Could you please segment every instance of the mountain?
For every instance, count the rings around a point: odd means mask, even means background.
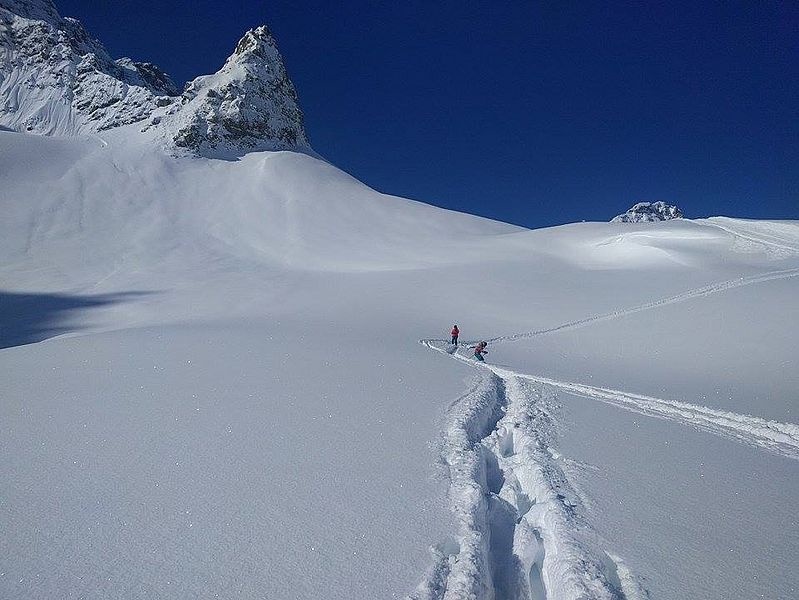
[[[84,110],[62,103],[72,67],[45,89],[17,81],[3,93],[30,108],[41,100],[43,122],[77,124],[67,136],[0,130],[0,491],[0,598],[410,598],[414,600],[721,598],[795,598],[799,572],[784,567],[799,550],[794,524],[799,486],[799,357],[799,222],[720,218],[620,224],[582,223],[530,230],[379,193],[306,150],[298,121],[267,30],[253,29],[219,73],[194,81],[181,96],[158,95],[158,72],[136,89],[156,102],[144,120],[97,129]],[[66,64],[100,53],[95,42],[79,45],[49,2],[4,2],[3,22],[55,36]],[[476,340],[488,341],[487,364],[476,364],[469,347]],[[107,64],[90,81],[123,89]],[[452,349],[445,338],[454,322],[460,326],[462,346]],[[44,75],[56,72],[48,60],[30,59]],[[23,45],[5,43],[18,59],[34,34]]]
[[[303,115],[299,108],[295,89],[287,74],[271,33],[264,25],[246,33],[222,68],[213,75],[199,77],[189,83],[180,98],[179,103],[154,112],[149,126],[160,127],[165,135],[175,146],[188,149],[199,155],[221,155],[258,150],[295,149],[309,149],[303,126]]]
[[[100,42],[91,37],[77,19],[61,18],[50,0],[1,0],[0,5],[0,125],[16,130],[49,135],[70,135],[100,131],[140,121],[149,116],[159,103],[169,103],[178,92],[170,78],[154,65],[126,59],[112,60]]]
[[[630,223],[665,221],[684,217],[682,211],[677,207],[666,203],[662,201],[652,203],[650,202],[644,202],[638,203],[624,213],[613,218],[610,222],[617,223],[621,222]]]
[[[124,58],[112,60],[100,42],[90,36],[77,19],[60,17],[51,0],[0,0],[0,125],[15,130],[48,135],[92,134],[136,123],[170,149],[188,151],[196,155],[237,156],[248,151],[286,149],[309,150],[296,92],[287,74],[273,37],[265,26],[247,32],[223,67],[216,74],[195,78],[180,94],[169,76],[155,65]]]

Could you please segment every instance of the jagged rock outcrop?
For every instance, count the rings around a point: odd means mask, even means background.
[[[157,125],[175,146],[206,156],[223,156],[243,151],[308,148],[296,91],[287,74],[273,37],[265,25],[246,33],[222,68],[214,74],[199,77],[187,84],[179,104],[154,113],[148,127]]]
[[[16,130],[49,135],[71,135],[91,133],[140,122],[139,129],[176,151],[208,156],[236,156],[252,150],[309,149],[295,88],[288,76],[272,35],[265,26],[247,32],[223,67],[217,73],[199,77],[189,83],[181,95],[167,74],[151,63],[136,62],[128,58],[112,60],[100,42],[90,36],[77,19],[61,18],[51,0],[0,0],[0,125]]]
[[[652,203],[648,202],[644,202],[636,204],[626,212],[613,218],[610,222],[630,222],[634,223],[641,222],[649,222],[670,220],[683,217],[682,211],[676,206],[668,204],[662,201]]]
[[[101,43],[89,35],[78,20],[60,17],[51,0],[0,0],[0,124],[13,129],[48,135],[71,135],[103,130],[139,121],[148,117],[158,105],[179,92],[166,74],[152,64],[136,62],[126,58],[113,61]]]

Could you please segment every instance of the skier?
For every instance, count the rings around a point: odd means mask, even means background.
[[[454,324],[451,333],[452,338],[450,343],[456,346],[458,345],[458,343],[459,329],[457,325],[458,324]]]
[[[481,341],[475,346],[470,346],[470,348],[474,349],[474,358],[480,362],[484,362],[483,354],[487,354],[489,352],[486,350],[487,342]]]

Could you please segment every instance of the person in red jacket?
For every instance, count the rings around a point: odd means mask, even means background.
[[[458,344],[459,329],[457,325],[458,324],[454,324],[451,333],[452,338],[451,341],[452,344],[457,346]]]
[[[469,347],[474,349],[474,358],[480,362],[484,362],[483,354],[487,354],[489,352],[486,350],[487,342],[481,341],[475,346]]]

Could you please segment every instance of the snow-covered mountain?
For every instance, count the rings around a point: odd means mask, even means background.
[[[303,126],[303,116],[299,107],[295,88],[289,79],[273,38],[267,27],[261,26],[246,33],[236,46],[236,50],[216,74],[198,77],[187,85],[179,102],[155,111],[145,129],[151,127],[160,128],[159,135],[164,136],[175,145],[205,156],[233,154],[256,150],[309,149]]]
[[[682,211],[676,206],[668,204],[662,201],[655,202],[644,202],[638,203],[624,213],[613,218],[611,222],[621,222],[630,223],[649,222],[664,221],[683,217]]]
[[[238,155],[251,150],[309,149],[295,89],[288,77],[273,38],[265,26],[247,32],[223,67],[215,74],[196,78],[180,95],[170,77],[153,64],[133,61],[128,58],[113,60],[99,41],[91,37],[76,19],[60,17],[51,0],[0,0],[0,125],[16,130],[49,135],[70,135],[95,133],[135,123],[162,141],[166,147],[184,149],[200,155]]]
[[[51,84],[41,88],[29,77],[1,89],[51,126],[0,132],[0,444],[0,598],[411,598],[415,600],[722,598],[795,598],[799,573],[787,568],[799,554],[794,512],[799,491],[798,359],[799,223],[721,218],[619,224],[585,223],[530,230],[378,193],[309,152],[261,150],[271,143],[307,149],[284,71],[270,69],[280,59],[265,28],[251,31],[219,73],[193,81],[182,96],[159,96],[155,82],[136,88],[156,101],[144,120],[99,130],[95,125],[133,100],[121,99],[95,122],[72,104],[73,60],[100,53],[94,41],[77,47],[50,3],[1,0],[5,35],[35,26],[57,41],[61,80],[48,59],[34,62]],[[107,63],[90,81],[133,94]],[[468,341],[489,341],[488,365],[472,360]],[[455,350],[443,339],[455,321],[465,343]],[[29,42],[2,45],[20,61]],[[210,159],[230,151],[238,161]]]
[[[15,130],[51,135],[70,135],[104,130],[140,121],[148,117],[159,104],[171,102],[178,92],[170,78],[154,65],[126,59],[112,60],[100,42],[92,38],[77,19],[60,17],[51,0],[1,0],[0,5],[0,124]]]

